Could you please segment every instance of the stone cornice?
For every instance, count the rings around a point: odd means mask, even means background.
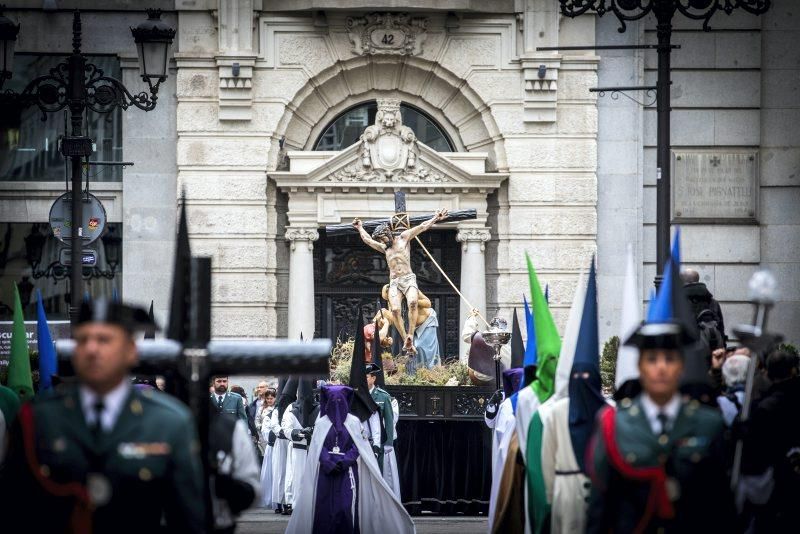
[[[290,170],[269,172],[269,176],[282,191],[291,193],[301,191],[313,193],[334,191],[346,193],[351,192],[410,190],[462,193],[473,191],[487,194],[496,189],[508,177],[508,173],[492,173],[482,172],[487,154],[479,153],[439,153],[420,143],[418,160],[419,172],[387,180],[378,175],[350,171],[359,165],[359,146],[355,144],[341,152],[290,151],[288,155],[290,162]]]

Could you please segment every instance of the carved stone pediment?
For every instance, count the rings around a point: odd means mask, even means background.
[[[418,141],[413,131],[402,123],[399,99],[379,99],[374,124],[367,127],[360,137],[358,142],[340,152],[288,151],[289,171],[277,170],[269,174],[281,189],[290,191],[302,188],[310,192],[316,189],[331,190],[336,189],[349,191],[353,188],[383,190],[389,188],[462,190],[475,189],[486,191],[496,189],[507,175],[485,172],[486,153],[440,153]]]
[[[426,32],[428,20],[426,17],[412,17],[406,13],[372,13],[362,17],[349,17],[346,21],[346,28],[353,47],[352,52],[356,55],[388,54],[397,55],[419,55],[422,51],[422,47],[427,36]]]
[[[323,181],[338,182],[392,182],[415,183],[453,183],[456,181],[433,168],[423,164],[418,164],[412,169],[405,170],[402,172],[388,175],[382,172],[367,168],[359,161],[343,168],[327,176]]]

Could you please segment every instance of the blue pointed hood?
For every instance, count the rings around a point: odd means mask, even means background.
[[[646,321],[647,324],[666,323],[673,322],[674,316],[673,305],[671,296],[674,282],[672,275],[672,260],[670,257],[665,266],[665,270],[661,284],[654,300],[651,300],[648,310]]]
[[[569,430],[575,458],[580,468],[585,473],[585,456],[586,448],[592,433],[597,412],[606,404],[602,391],[599,362],[599,341],[596,273],[594,265],[594,257],[592,259],[574,358],[569,379]]]
[[[670,256],[665,264],[660,287],[655,298],[651,298],[645,322],[624,344],[641,347],[649,346],[656,346],[662,348],[680,348],[694,342],[698,339],[698,332],[697,325],[680,279],[680,230],[676,229]]]
[[[55,349],[49,329],[42,301],[41,293],[37,288],[37,341],[39,356],[39,391],[47,390],[52,388],[52,376],[57,374],[57,361]]]
[[[535,366],[537,362],[536,336],[535,327],[533,316],[525,296],[523,294],[523,300],[525,313],[526,323],[527,338],[524,358],[523,367]]]

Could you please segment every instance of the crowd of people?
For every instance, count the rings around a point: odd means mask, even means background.
[[[303,377],[284,377],[276,390],[262,380],[249,403],[244,389],[230,383],[228,375],[213,376],[209,388],[206,437],[198,434],[196,426],[204,420],[173,395],[162,377],[132,376],[131,371],[137,364],[136,334],[154,326],[145,311],[118,302],[83,302],[74,331],[73,378],[60,378],[58,385],[23,403],[18,391],[0,385],[0,492],[4,531],[100,533],[105,532],[235,532],[237,516],[248,507],[260,506],[291,517],[288,532],[364,532],[413,533],[414,525],[400,501],[395,444],[398,404],[382,387],[380,358],[365,359],[363,329],[358,329],[349,387]]]
[[[532,311],[526,305],[528,346],[511,349],[511,367],[503,372],[504,388],[489,401],[485,419],[493,434],[493,465],[489,533],[659,532],[796,532],[800,523],[800,421],[796,407],[800,397],[799,360],[792,347],[777,346],[778,337],[759,330],[746,346],[731,341],[726,335],[721,308],[693,269],[681,270],[677,237],[658,292],[650,299],[645,320],[640,320],[634,261],[630,254],[623,292],[620,341],[614,385],[604,387],[601,380],[597,314],[597,292],[594,264],[578,283],[563,338],[558,335],[535,272],[529,261]]]
[[[764,329],[754,329],[741,345],[727,338],[721,309],[694,270],[681,269],[677,239],[657,294],[651,298],[643,321],[631,254],[621,297],[620,341],[613,388],[601,381],[598,329],[597,287],[594,261],[579,280],[563,336],[559,335],[533,266],[528,259],[531,307],[525,302],[526,344],[515,316],[501,391],[491,396],[484,418],[492,433],[492,479],[488,523],[490,533],[605,532],[796,532],[800,491],[800,376],[798,354]],[[114,301],[83,302],[73,332],[72,377],[30,399],[29,392],[0,386],[0,492],[4,532],[235,532],[238,514],[255,505],[289,516],[287,533],[411,533],[416,528],[401,502],[396,449],[398,403],[383,387],[379,338],[373,335],[371,351],[366,350],[363,324],[357,326],[348,386],[300,376],[285,377],[273,388],[267,379],[259,383],[249,401],[245,391],[220,374],[209,383],[207,412],[193,413],[173,395],[164,379],[131,376],[137,364],[137,333],[154,327],[146,311]],[[472,315],[461,334],[470,345],[470,363],[490,354]]]

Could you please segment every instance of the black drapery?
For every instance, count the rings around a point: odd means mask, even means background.
[[[405,421],[401,418],[398,424],[398,438],[396,446],[402,501],[409,513],[415,515],[428,511],[445,515],[463,514],[474,515],[487,513],[491,486],[491,433],[483,421]]]

